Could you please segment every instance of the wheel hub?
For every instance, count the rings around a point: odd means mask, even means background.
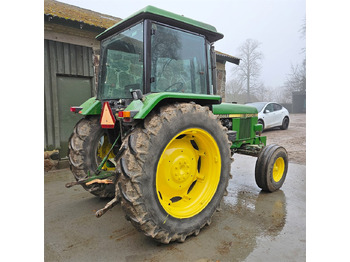
[[[166,176],[165,185],[173,190],[180,190],[190,186],[193,181],[195,177],[195,173],[197,165],[195,160],[196,156],[192,150],[186,147],[187,143],[183,141],[177,141],[172,145],[178,149],[171,148],[167,150],[164,156],[162,173]]]
[[[190,176],[190,165],[189,161],[184,158],[182,158],[174,163],[172,169],[172,177],[175,182],[181,183],[188,179]]]
[[[285,164],[283,159],[284,158],[280,157],[278,158],[277,158],[274,164],[273,169],[273,178],[275,182],[279,182],[281,179],[284,173],[285,168]]]
[[[98,158],[98,161],[101,162],[108,153],[111,148],[112,144],[110,144],[108,140],[107,135],[103,135],[100,139],[96,153]],[[108,159],[104,165],[102,166],[102,170],[107,171],[111,171],[115,170],[115,164],[113,163],[115,155],[113,151],[109,154],[109,155]]]
[[[163,208],[171,215],[178,218],[186,218],[194,216],[204,209],[214,195],[220,179],[221,163],[221,159],[219,150],[215,140],[209,133],[201,129],[195,128],[185,130],[174,136],[165,148],[158,162],[156,180],[156,186],[158,195],[158,199]]]

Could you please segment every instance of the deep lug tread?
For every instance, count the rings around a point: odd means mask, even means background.
[[[229,147],[232,143],[228,140],[225,132],[226,128],[222,127],[220,121],[207,107],[203,107],[194,103],[178,103],[166,106],[160,108],[158,113],[153,112],[144,120],[144,128],[138,127],[125,139],[123,144],[127,145],[127,149],[120,162],[123,175],[120,180],[119,189],[122,196],[121,201],[122,207],[126,214],[126,216],[138,230],[160,242],[166,244],[173,241],[183,242],[191,235],[198,235],[201,229],[206,225],[210,225],[212,216],[215,212],[216,206],[214,208],[214,212],[197,227],[189,231],[175,232],[169,231],[161,225],[165,223],[168,217],[165,218],[163,223],[157,224],[153,218],[159,214],[154,214],[148,209],[144,203],[144,188],[141,188],[142,175],[145,171],[143,167],[149,163],[146,163],[152,138],[163,132],[162,127],[163,123],[171,123],[183,114],[205,114],[206,119],[213,119],[212,124],[215,123],[223,130],[223,136],[227,145],[227,160],[222,160],[228,170],[225,180],[223,180],[225,190],[222,195],[226,192],[229,177],[231,177],[230,170],[227,166],[231,164],[230,153]]]
[[[97,167],[92,165],[93,159],[91,159],[91,145],[93,137],[98,131],[100,127],[99,122],[99,117],[87,117],[81,119],[75,126],[71,135],[69,139],[68,148],[68,157],[70,165],[70,169],[72,172],[76,180],[84,179],[88,176],[88,172],[94,172]],[[93,194],[99,197],[104,198],[111,198],[115,196],[115,189],[113,184],[107,186],[102,184],[98,185],[87,186],[83,185],[84,189]]]

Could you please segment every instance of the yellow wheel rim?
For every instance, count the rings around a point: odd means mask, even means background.
[[[198,128],[191,128],[178,133],[167,145],[162,153],[157,166],[156,181],[156,188],[159,202],[167,213],[173,217],[182,219],[192,217],[199,213],[209,204],[215,193],[220,180],[221,166],[221,162],[220,151],[214,138],[207,132]]]
[[[273,179],[275,182],[279,182],[281,180],[284,173],[285,167],[285,163],[283,158],[282,157],[278,157],[280,158],[277,158],[274,164],[273,169]]]
[[[106,135],[104,135],[100,138],[97,150],[97,154],[99,161],[100,162],[97,164],[101,163],[104,158],[108,153],[112,145],[112,144],[109,143],[108,138]],[[102,170],[108,171],[112,171],[115,170],[115,166],[114,161],[115,153],[114,155],[113,150],[109,155],[108,159],[104,165],[102,166]]]

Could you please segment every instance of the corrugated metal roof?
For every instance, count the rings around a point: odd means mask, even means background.
[[[71,5],[56,1],[52,0],[44,0],[44,15],[51,16],[61,18],[72,21],[81,22],[93,26],[105,29],[110,27],[122,20],[122,19],[108,15]]]

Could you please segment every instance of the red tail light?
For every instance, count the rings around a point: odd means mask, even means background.
[[[70,106],[70,111],[76,113],[78,113],[81,109],[82,111],[82,107],[72,106],[71,108]]]

